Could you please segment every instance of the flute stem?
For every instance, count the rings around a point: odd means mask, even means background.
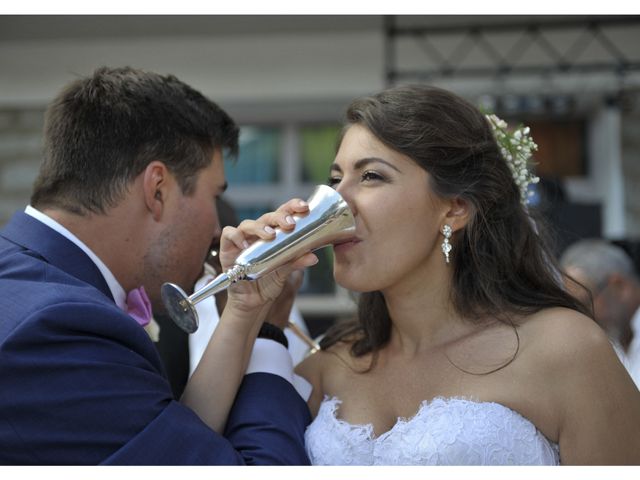
[[[320,345],[299,328],[298,325],[293,322],[289,321],[288,326],[294,333],[297,336],[309,346],[310,350],[309,354],[315,353],[320,350]]]

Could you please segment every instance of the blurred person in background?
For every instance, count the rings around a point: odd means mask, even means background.
[[[608,335],[621,361],[640,388],[640,280],[631,257],[621,248],[603,239],[584,239],[571,244],[564,252],[560,259],[562,270],[567,274],[566,283],[568,290],[575,296],[588,304],[593,304],[594,318]]]

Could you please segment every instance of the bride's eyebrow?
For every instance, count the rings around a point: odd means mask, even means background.
[[[385,160],[381,158],[377,157],[368,157],[357,160],[354,164],[354,170],[359,170],[367,166],[372,163],[381,163],[391,168],[400,173],[401,172],[396,166]],[[330,171],[342,172],[341,168],[338,164],[334,163],[330,167]]]

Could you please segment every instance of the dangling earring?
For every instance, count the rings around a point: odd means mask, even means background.
[[[447,264],[450,263],[449,254],[452,249],[452,245],[448,242],[451,237],[452,233],[452,229],[450,225],[446,224],[442,228],[442,233],[444,236],[444,240],[441,245],[442,251],[445,257],[445,261]]]

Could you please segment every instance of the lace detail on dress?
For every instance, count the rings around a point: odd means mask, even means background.
[[[422,402],[416,415],[409,419],[401,419],[389,430],[375,439],[372,425],[352,425],[337,418],[336,411],[341,401],[336,398],[324,397],[317,416],[305,433],[306,448],[312,463],[316,465],[559,465],[558,447],[546,439],[531,422],[516,412],[498,403],[477,401],[461,398],[438,398]]]

